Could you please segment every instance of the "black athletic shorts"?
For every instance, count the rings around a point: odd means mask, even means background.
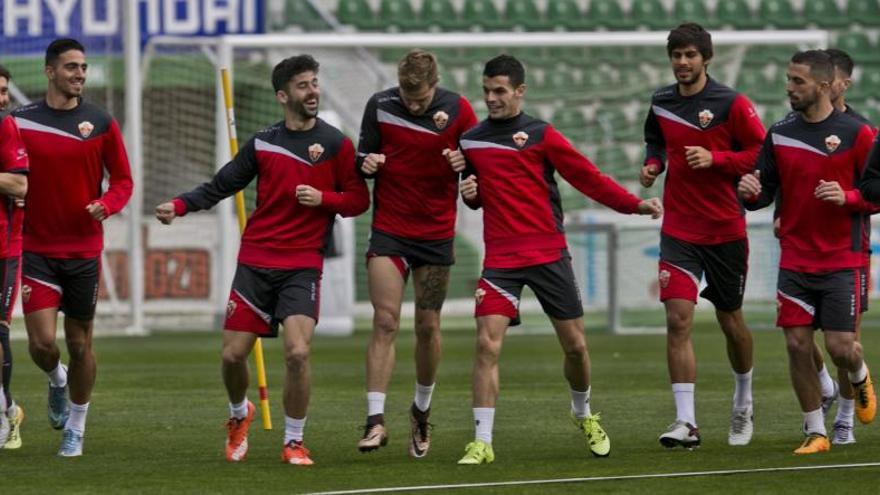
[[[784,328],[798,326],[810,326],[828,331],[856,331],[856,318],[860,311],[860,269],[850,269],[816,274],[780,269],[778,277],[777,292],[777,326]]]
[[[705,274],[707,286],[699,295],[713,303],[719,311],[734,311],[741,308],[743,299],[748,266],[748,239],[742,239],[719,244],[707,245],[693,244],[661,233],[659,272],[660,301],[676,298],[689,300],[696,303],[701,277]]]
[[[61,258],[51,258],[30,252],[24,252],[22,258],[22,301],[25,314],[48,308],[59,308],[68,317],[84,321],[90,321],[94,318],[100,279],[100,257],[71,259]]]
[[[455,264],[454,247],[454,239],[430,240],[414,240],[388,234],[374,229],[371,233],[368,249],[366,254],[367,262],[374,257],[390,257],[406,280],[411,269],[426,265],[437,266],[449,266]]]

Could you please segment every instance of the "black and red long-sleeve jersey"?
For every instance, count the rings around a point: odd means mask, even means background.
[[[800,114],[792,114],[772,126],[768,133],[757,162],[762,188],[760,196],[752,201],[744,201],[746,208],[753,210],[769,205],[777,195],[777,190],[781,189],[782,204],[780,214],[780,268],[809,273],[863,267],[864,212],[870,207],[863,199],[858,187],[874,135],[871,127],[835,110],[825,120],[815,123],[806,122]],[[815,198],[815,190],[822,181],[837,181],[845,192],[845,204],[841,206]]]
[[[24,250],[55,258],[85,258],[98,256],[103,248],[103,228],[101,222],[93,219],[85,207],[94,202],[102,203],[108,217],[123,209],[132,194],[132,177],[123,139],[118,124],[106,111],[91,103],[80,99],[76,107],[69,110],[53,109],[44,101],[20,108],[13,112],[30,159],[29,183],[24,228]],[[105,170],[108,176],[108,189],[101,191]]]
[[[548,123],[522,113],[513,118],[505,120],[485,120],[462,136],[460,144],[470,168],[464,175],[475,174],[478,179],[478,198],[468,206],[483,208],[485,255],[484,267],[489,268],[518,268],[557,261],[567,246],[563,226],[563,214],[558,187],[554,175],[557,170],[563,178],[585,195],[619,212],[636,214],[640,200],[601,172]]]
[[[457,149],[457,142],[462,133],[476,124],[477,119],[469,102],[462,96],[438,87],[428,108],[423,114],[416,116],[410,113],[401,99],[399,88],[395,87],[373,95],[367,103],[363,117],[358,148],[358,169],[368,153],[385,154],[385,162],[375,175],[373,194],[373,229],[401,237],[419,240],[439,240],[454,237],[456,215],[458,174],[452,170],[442,153],[444,149]]]
[[[256,207],[249,219],[243,235],[238,259],[240,263],[258,267],[286,269],[307,268],[322,268],[324,253],[335,215],[356,216],[369,208],[369,194],[364,180],[357,172],[355,166],[355,152],[352,142],[337,129],[318,118],[313,128],[303,131],[288,130],[283,121],[256,133],[241,149],[238,154],[209,181],[175,199],[175,213],[179,216],[190,212],[208,209],[245,187],[256,177]],[[322,192],[322,204],[317,207],[304,206],[297,201],[295,192],[298,185],[309,185]]]
[[[663,233],[685,241],[697,244],[714,244],[746,238],[744,213],[735,191],[738,177],[752,169],[765,135],[765,130],[751,102],[743,95],[709,78],[703,91],[691,96],[681,96],[677,84],[662,88],[654,93],[645,123],[646,165],[653,164],[666,172],[663,200],[665,210],[662,226]],[[709,168],[694,170],[687,164],[685,146],[700,146],[712,152],[713,165]]]
[[[18,128],[13,118],[6,116],[0,122],[0,173],[27,174],[29,166],[28,154]],[[0,195],[0,239],[0,258],[16,257],[21,255],[24,209],[16,205],[15,198]]]

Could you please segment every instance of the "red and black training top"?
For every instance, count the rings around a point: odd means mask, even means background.
[[[872,127],[835,110],[825,120],[815,123],[807,123],[799,113],[793,113],[770,128],[757,162],[762,188],[761,195],[753,201],[745,201],[746,208],[753,210],[769,205],[777,195],[777,189],[781,190],[780,233],[780,268],[794,271],[812,273],[857,268],[863,265],[864,213],[872,207],[863,200],[858,187],[874,136]],[[841,206],[815,198],[815,190],[821,180],[838,182],[845,192],[845,204]]]
[[[85,208],[93,202],[100,202],[109,216],[122,210],[130,198],[133,188],[130,168],[122,136],[118,124],[106,111],[91,103],[80,99],[77,106],[70,110],[51,109],[44,101],[19,108],[13,112],[30,159],[29,181],[24,228],[24,250],[55,258],[89,258],[98,256],[103,248],[103,223],[92,218]],[[102,190],[105,171],[109,177],[107,190]]]
[[[736,194],[736,184],[740,176],[751,171],[765,135],[765,130],[751,102],[743,95],[709,78],[703,91],[691,96],[681,96],[676,83],[654,92],[645,125],[646,158],[645,165],[654,164],[662,171],[667,168],[663,196],[664,212],[662,232],[678,239],[697,244],[716,244],[746,238],[744,212]],[[688,166],[685,153],[685,146],[700,146],[712,152],[713,165],[706,169],[695,170]]]
[[[619,212],[636,214],[640,200],[601,172],[548,123],[521,113],[516,117],[506,120],[485,120],[462,136],[460,144],[468,163],[468,169],[463,175],[475,174],[478,178],[478,199],[468,204],[472,208],[483,207],[485,254],[484,267],[489,268],[519,268],[558,261],[567,247],[563,225],[563,214],[558,187],[554,175],[558,171],[563,178],[585,195]]]
[[[249,266],[281,269],[322,268],[324,254],[335,215],[356,216],[369,208],[369,195],[364,181],[355,170],[355,152],[352,142],[337,129],[318,118],[313,128],[303,131],[294,131],[287,128],[283,121],[256,133],[230,162],[223,166],[213,179],[174,199],[175,213],[180,216],[190,212],[208,209],[245,187],[256,177],[256,207],[249,219],[242,237],[238,261]],[[322,204],[317,207],[304,206],[297,201],[295,192],[298,185],[309,185],[322,192]]]
[[[373,229],[400,237],[418,240],[438,240],[454,237],[456,214],[458,174],[453,171],[442,153],[444,149],[457,149],[457,142],[462,133],[476,124],[477,119],[469,102],[462,96],[438,87],[428,109],[419,116],[412,116],[401,99],[399,88],[395,87],[373,95],[367,103],[363,117],[358,147],[358,170],[366,155],[372,153],[385,155],[386,161],[374,175],[375,181],[373,192]]]
[[[14,118],[6,116],[0,122],[0,173],[28,174],[29,165],[28,155]],[[24,215],[24,209],[17,206],[14,198],[6,196],[0,196],[0,247],[0,258],[16,257],[21,255],[22,245],[22,231]]]

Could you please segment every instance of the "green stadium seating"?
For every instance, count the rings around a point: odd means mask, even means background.
[[[867,35],[861,32],[843,32],[838,35],[837,41],[833,46],[845,51],[852,57],[856,64],[868,63],[880,60],[877,53],[877,47],[873,45]]]
[[[603,173],[616,176],[624,180],[628,179],[635,180],[639,170],[638,166],[631,161],[619,144],[611,144],[613,145],[602,146],[597,150],[591,160]]]
[[[479,28],[484,31],[494,31],[508,28],[492,0],[469,0],[464,3],[464,8],[462,14],[462,19],[467,22],[470,26]]]
[[[379,21],[370,7],[367,0],[339,0],[336,15],[340,23],[353,26],[362,31],[374,31],[384,29],[384,23]]]
[[[581,108],[574,106],[565,106],[558,109],[553,113],[551,121],[552,125],[561,133],[577,146],[586,142],[588,129],[587,126],[587,121]]]
[[[847,100],[865,100],[871,97],[877,98],[880,97],[880,67],[876,64],[870,64],[866,66],[861,66],[858,72],[859,78],[855,80],[848,90],[846,96]],[[855,110],[861,113],[860,107]]]
[[[670,27],[686,22],[695,22],[707,27],[712,25],[714,22],[707,8],[705,0],[676,0],[673,7],[673,12]]]
[[[725,0],[717,3],[715,17],[716,26],[729,27],[736,29],[756,29],[762,27],[762,22],[757,19],[745,0]]]
[[[759,4],[759,17],[767,24],[779,29],[790,29],[803,28],[804,22],[796,12],[788,0],[762,0]]]
[[[635,25],[628,17],[621,7],[617,0],[591,0],[589,4],[586,16],[590,23],[591,28],[601,27],[612,30],[619,30],[632,29]]]
[[[284,15],[281,21],[283,25],[278,27],[283,28],[290,26],[298,26],[305,31],[320,31],[327,30],[331,27],[324,21],[307,0],[286,0],[285,3]]]
[[[517,47],[507,50],[508,53],[514,56],[522,62],[526,67],[527,73],[530,69],[547,66],[555,62],[547,56],[547,54],[544,46],[538,46],[534,47]]]
[[[561,62],[570,65],[582,65],[588,62],[589,52],[582,46],[556,46],[554,47],[548,47],[546,51],[548,60],[554,62]]]
[[[550,24],[545,20],[540,11],[532,0],[506,0],[505,16],[508,26],[528,31],[542,31],[550,29]]]
[[[810,0],[805,3],[804,8],[804,20],[821,28],[841,28],[849,25],[849,20],[843,11],[838,8],[837,3],[833,0]],[[857,0],[849,0],[852,2]]]
[[[563,28],[569,31],[583,31],[589,28],[591,24],[579,7],[576,0],[554,0],[547,3],[546,17],[550,25],[557,28]]]
[[[399,32],[424,30],[427,27],[416,14],[409,0],[381,0],[378,17],[379,21],[383,23],[386,30]]]
[[[849,22],[868,27],[875,27],[880,25],[880,3],[876,0],[848,0],[847,15]]]
[[[633,21],[636,25],[654,30],[668,30],[671,26],[671,22],[668,11],[665,9],[659,0],[634,0],[631,9],[630,14]]]
[[[784,85],[780,82],[772,81],[768,81],[762,72],[755,70],[743,70],[739,72],[738,80],[735,85],[735,89],[744,94],[753,101],[759,103],[771,103],[777,101],[784,96]]]
[[[446,32],[455,31],[468,31],[470,24],[462,20],[452,3],[451,0],[431,0],[423,3],[421,15],[424,25],[428,28],[434,27]]]

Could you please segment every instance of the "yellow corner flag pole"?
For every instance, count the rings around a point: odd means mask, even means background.
[[[267,384],[263,351],[261,339],[257,338],[253,349],[257,374],[258,387],[262,420],[264,430],[272,430],[272,425],[268,397]],[[238,152],[238,145],[234,114],[232,92],[228,68],[221,68],[221,79],[226,111],[230,151],[233,158]],[[244,231],[246,224],[246,215],[243,191],[238,191],[235,195],[235,202],[240,232]]]

